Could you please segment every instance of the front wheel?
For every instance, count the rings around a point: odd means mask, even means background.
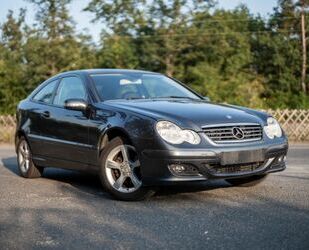
[[[237,186],[248,187],[257,185],[263,181],[264,181],[267,176],[268,175],[258,175],[254,176],[246,177],[242,178],[228,179],[226,181],[231,184],[235,186]]]
[[[100,176],[102,183],[107,190],[115,197],[120,200],[132,201],[137,200],[142,200],[154,194],[154,190],[148,187],[144,187],[142,184],[141,172],[141,168],[137,153],[134,147],[125,142],[122,138],[116,137],[108,143],[108,144],[101,154],[101,163]]]
[[[19,140],[17,148],[17,160],[19,169],[21,176],[25,177],[26,178],[36,178],[41,176],[43,172],[44,168],[37,166],[33,163],[31,150],[27,141],[23,136]]]

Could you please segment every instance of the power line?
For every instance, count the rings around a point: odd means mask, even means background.
[[[259,20],[265,21],[269,21],[270,19],[263,18],[257,19],[250,19],[250,17],[246,18],[229,18],[231,19],[223,18],[212,18],[211,16],[209,17],[205,17],[205,20],[197,20],[193,19],[189,20],[181,20],[182,23],[174,23],[175,25],[188,24],[186,23],[195,24],[213,23],[224,22],[222,23],[235,22],[248,22],[261,21]],[[288,20],[297,20],[300,18],[296,17],[274,17],[275,20],[281,20],[279,19]],[[169,22],[169,24],[174,24],[171,22]]]
[[[289,30],[285,30],[275,31],[267,30],[265,31],[242,31],[222,32],[214,32],[210,33],[210,32],[205,33],[191,34],[167,34],[147,35],[141,35],[134,37],[136,36],[122,35],[111,35],[110,38],[121,38],[136,39],[145,38],[164,37],[169,37],[167,38],[176,37],[187,37],[206,36],[222,36],[236,34],[264,34],[271,33],[273,34],[288,33],[292,32]],[[296,31],[300,31],[298,30],[293,30]]]
[[[227,18],[213,18],[209,17],[212,19],[207,19],[199,21],[193,20],[195,19],[187,20],[187,22],[188,22],[196,24],[200,23],[211,22],[251,22],[263,20],[263,21],[267,21],[271,18],[268,19],[264,18],[259,19],[241,18],[225,19]],[[298,17],[274,17],[275,20],[281,20],[279,19],[288,20],[298,19]]]
[[[222,23],[237,22],[248,22],[248,23],[262,20],[263,21],[269,21],[269,19],[263,18],[258,19],[242,18],[233,18],[229,19],[225,18],[213,18],[210,16],[211,17],[206,17],[205,20],[197,20],[193,19],[189,20],[181,20],[180,19],[181,23],[165,22],[171,25],[173,24],[176,25],[180,25],[184,24],[185,25],[189,23],[190,24],[196,24],[215,23],[219,23],[224,22]],[[278,20],[282,19],[285,20],[297,20],[300,18],[296,17],[276,17],[273,19]]]

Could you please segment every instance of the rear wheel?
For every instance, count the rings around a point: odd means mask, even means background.
[[[36,166],[35,165],[32,160],[32,155],[31,150],[27,141],[24,137],[21,137],[18,143],[17,150],[17,160],[19,169],[21,176],[25,177],[26,178],[36,178],[41,176],[43,172],[43,168]]]
[[[142,200],[154,194],[154,190],[148,187],[144,187],[142,184],[141,171],[141,166],[138,157],[137,153],[134,147],[125,142],[122,138],[116,137],[108,143],[108,144],[101,154],[101,163],[100,176],[102,183],[105,187],[112,195],[118,199],[123,200],[131,201],[138,200]]]
[[[257,185],[266,179],[267,175],[255,175],[257,176],[252,176],[243,178],[227,179],[226,181],[235,186],[237,186],[248,187]]]

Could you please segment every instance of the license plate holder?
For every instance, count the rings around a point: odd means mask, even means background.
[[[264,161],[264,151],[260,149],[258,150],[253,150],[239,151],[227,152],[223,152],[221,156],[221,165],[241,164],[246,163],[260,162]]]

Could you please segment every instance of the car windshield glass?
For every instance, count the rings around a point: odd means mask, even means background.
[[[91,75],[91,79],[92,78],[98,93],[100,96],[101,100],[128,99],[169,98],[178,98],[201,99],[201,98],[175,81],[167,77],[162,75],[148,74],[131,74],[95,74]]]

